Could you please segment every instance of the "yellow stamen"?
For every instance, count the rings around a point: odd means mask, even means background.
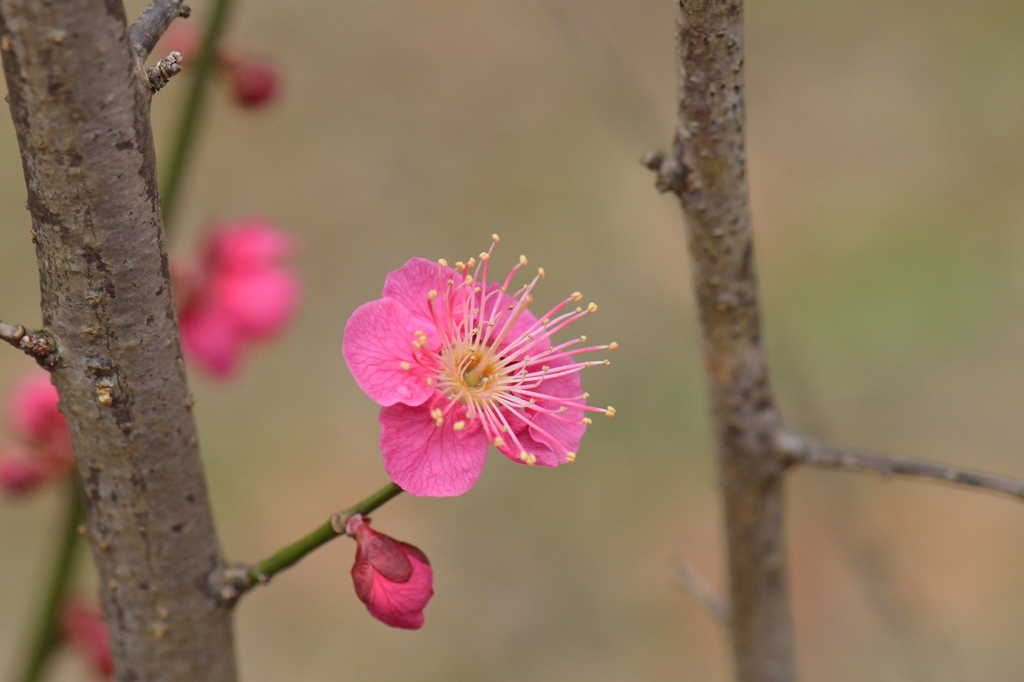
[[[521,255],[519,259],[520,265],[522,266],[526,266],[528,262],[526,257],[525,255]]]
[[[465,427],[465,422],[463,421],[458,421],[454,423],[453,428],[456,431],[460,431],[464,429]]]
[[[496,234],[492,234],[492,240],[496,243],[500,243],[500,239],[498,235]]]
[[[500,448],[504,446],[504,440],[499,436],[495,437],[493,443],[495,447]]]
[[[617,350],[618,346],[617,342],[613,342],[608,345],[608,349],[612,351]]]
[[[445,258],[441,258],[437,260],[439,264],[444,267],[447,267],[448,263]]]
[[[582,295],[579,291],[572,293],[570,297],[572,301],[577,302],[581,301],[582,299]]]
[[[576,453],[574,452],[567,452],[566,455],[566,460],[570,463],[575,461],[576,457]]]
[[[404,361],[400,363],[400,365],[402,370],[409,371],[411,367],[410,363]]]
[[[591,418],[586,417],[582,419],[582,423],[587,425],[591,425],[593,423]]]
[[[597,304],[596,304],[592,302],[588,305],[587,309],[591,314],[596,313],[596,312],[598,308]]]
[[[614,407],[610,406],[608,406],[605,412],[605,414],[609,417],[614,417],[616,413],[616,411]]]
[[[438,295],[438,292],[435,290],[430,290],[427,297],[429,301],[433,301]]]

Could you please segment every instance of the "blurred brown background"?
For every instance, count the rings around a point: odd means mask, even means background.
[[[378,296],[386,274],[413,255],[467,259],[500,233],[499,267],[524,253],[549,273],[537,295],[540,307],[578,289],[602,307],[580,333],[621,344],[611,366],[588,371],[584,384],[596,401],[618,408],[615,420],[594,420],[575,464],[554,471],[520,468],[493,454],[478,486],[457,500],[400,498],[375,514],[377,528],[424,548],[436,569],[436,594],[421,632],[392,631],[369,617],[350,586],[353,543],[341,539],[245,599],[238,613],[239,658],[246,682],[365,680],[470,681],[725,680],[728,668],[723,632],[673,584],[671,557],[686,557],[718,586],[722,581],[720,514],[679,209],[671,198],[657,196],[638,156],[670,141],[674,120],[673,2],[580,0],[370,2],[240,0],[228,42],[276,58],[287,76],[285,97],[271,111],[241,112],[216,91],[172,241],[183,249],[208,221],[259,211],[302,237],[306,299],[297,324],[283,342],[253,356],[243,380],[224,387],[193,377],[204,455],[222,540],[229,558],[255,561],[386,482],[377,446],[376,406],[357,389],[339,353],[344,323],[356,305]],[[823,438],[1024,476],[1024,273],[1024,5],[1017,0],[763,1],[746,10],[750,172],[763,300],[773,377],[787,420]],[[788,525],[801,678],[815,681],[1024,680],[1024,509],[1009,500],[922,484],[808,470],[792,477]],[[56,496],[0,503],[0,667],[8,669],[52,542]],[[9,118],[0,115],[0,319],[38,324],[38,288],[20,162]],[[165,143],[187,75],[156,97],[157,144]],[[5,392],[32,363],[12,350],[0,352],[0,392]],[[87,679],[78,661],[64,655],[53,679]],[[194,0],[201,22],[208,3]]]

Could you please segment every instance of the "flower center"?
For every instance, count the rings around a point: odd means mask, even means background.
[[[491,402],[498,393],[506,373],[500,360],[491,349],[461,342],[457,342],[441,353],[442,363],[439,379],[441,389],[454,399],[459,399],[463,404]]]

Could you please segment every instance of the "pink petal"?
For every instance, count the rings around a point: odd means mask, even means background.
[[[12,425],[23,434],[35,441],[53,446],[70,448],[70,439],[65,420],[58,408],[59,398],[56,388],[52,384],[48,374],[35,372],[16,385],[10,399],[9,412]]]
[[[215,270],[227,269],[238,270],[261,270],[274,267],[293,255],[296,248],[296,239],[259,216],[250,216],[216,226],[210,230],[208,241],[208,258],[213,262]]]
[[[445,497],[463,494],[473,486],[482,472],[488,448],[488,441],[477,420],[465,420],[465,407],[459,406],[452,408],[439,428],[430,413],[432,408],[429,403],[413,407],[399,404],[381,409],[379,420],[382,428],[380,442],[385,469],[395,483],[411,494],[419,496]],[[462,431],[454,431],[454,423],[462,420],[466,426]],[[447,404],[447,400],[441,400],[441,407]]]
[[[428,294],[432,289],[443,293],[448,281],[456,275],[450,267],[442,266],[436,262],[421,258],[412,258],[401,268],[388,273],[383,291],[383,296],[398,301],[416,317],[433,327],[434,323],[428,302]]]
[[[215,278],[211,285],[211,295],[219,308],[232,317],[239,330],[253,339],[264,339],[282,332],[290,322],[297,308],[300,287],[296,277],[283,269],[277,268],[261,271],[225,272]]]
[[[367,605],[368,611],[377,619],[392,627],[411,629],[420,629],[425,621],[423,610],[433,595],[432,580],[432,570],[429,564],[422,561],[411,553],[409,559],[413,568],[411,577],[405,582],[391,582],[379,573],[374,572],[372,585]]]
[[[187,357],[206,373],[216,378],[228,378],[236,371],[240,359],[242,346],[242,337],[230,318],[222,312],[202,308],[185,311],[179,319],[183,349]]]
[[[416,405],[423,403],[434,393],[434,389],[426,384],[426,375],[418,372],[418,365],[413,353],[416,327],[424,326],[422,322],[414,322],[412,315],[396,300],[385,298],[367,303],[359,307],[347,322],[343,343],[343,355],[359,387],[376,402],[385,406],[401,403]],[[403,369],[403,363],[407,363],[410,369]],[[429,333],[435,333],[431,325]]]

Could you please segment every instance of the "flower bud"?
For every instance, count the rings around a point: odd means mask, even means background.
[[[413,546],[372,530],[362,516],[358,514],[351,518],[346,526],[346,532],[355,537],[357,544],[355,563],[352,569],[352,576],[356,594],[366,605],[371,615],[391,627],[410,629],[419,629],[424,623],[423,609],[433,595],[432,572],[428,559],[422,551]]]
[[[47,480],[45,468],[36,460],[17,454],[5,454],[0,457],[0,490],[8,494],[15,495],[23,494],[31,491]]]
[[[97,608],[77,599],[72,599],[63,608],[61,619],[61,631],[66,642],[82,657],[87,661],[95,672],[104,679],[112,679],[114,670],[107,628],[102,616]]]
[[[236,103],[245,108],[258,108],[270,104],[279,93],[280,77],[278,69],[271,62],[256,58],[225,53],[222,57],[222,63],[232,96]]]

